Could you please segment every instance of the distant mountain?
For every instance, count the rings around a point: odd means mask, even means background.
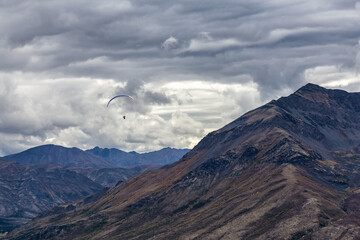
[[[6,161],[0,159],[0,231],[6,231],[11,230],[14,226],[22,224],[28,221],[40,213],[58,205],[74,201],[97,192],[104,188],[100,185],[82,175],[59,167],[47,165],[29,165],[25,166],[18,163]]]
[[[145,165],[154,164],[163,165],[170,164],[174,162],[179,160],[183,155],[190,151],[189,149],[183,149],[165,148],[160,150],[147,153],[140,154],[135,152],[130,152],[128,153],[114,148],[108,149],[110,148],[102,148],[97,147],[85,151],[95,155],[100,156],[106,159],[116,166],[119,167],[129,167],[139,165]]]
[[[95,168],[108,168],[113,166],[113,164],[105,159],[87,152],[81,150],[77,148],[68,148],[60,146],[54,145],[44,145],[29,149],[20,153],[10,155],[3,158],[9,161],[13,161],[24,164],[53,164],[65,167],[70,167],[70,166],[86,168],[88,167]]]
[[[247,113],[224,127],[207,135],[199,144],[179,161],[156,170],[145,171],[120,184],[93,202],[75,205],[73,211],[61,211],[37,220],[16,229],[7,236],[8,239],[164,239],[357,239],[360,235],[360,93],[349,93],[339,90],[330,90],[312,84],[308,84],[289,96],[278,99]]]
[[[35,147],[19,153],[10,155],[3,157],[5,160],[18,162],[24,164],[53,164],[65,167],[98,168],[96,169],[104,168],[119,167],[126,168],[141,165],[164,165],[172,163],[178,160],[190,150],[188,149],[183,149],[165,148],[158,151],[140,154],[135,152],[126,152],[113,148],[109,149],[96,147],[92,149],[84,151],[77,148],[70,148],[54,145],[43,145],[41,146]]]

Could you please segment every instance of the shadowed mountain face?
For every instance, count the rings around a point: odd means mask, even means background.
[[[59,167],[43,166],[27,166],[17,163],[0,160],[0,231],[7,231],[13,228],[17,225],[23,224],[43,211],[47,210],[57,205],[77,200],[86,196],[100,191],[103,187],[80,174]]]
[[[15,230],[6,237],[10,239],[193,239],[353,239],[360,235],[360,93],[349,93],[338,90],[328,90],[312,84],[308,84],[290,96],[273,101],[244,115],[238,119],[222,128],[209,134],[192,150],[183,157],[180,161],[157,170],[146,171],[118,185],[96,201],[88,204],[79,203],[71,205],[77,209],[72,211],[64,211],[37,220]]]
[[[130,167],[138,165],[147,165],[152,164],[163,165],[170,164],[174,162],[179,160],[183,155],[190,151],[187,149],[183,149],[165,148],[160,150],[147,153],[140,154],[135,152],[128,153],[117,149],[111,148],[112,149],[106,148],[102,148],[96,147],[86,151],[104,158],[111,162],[114,166],[121,167]]]
[[[65,167],[73,166],[74,167],[81,167],[85,168],[89,167],[94,168],[104,168],[113,166],[110,162],[105,159],[92,154],[81,150],[77,148],[68,148],[60,146],[54,145],[43,145],[23,151],[23,152],[7,156],[3,158],[9,161],[15,161],[19,163],[26,164],[53,164]]]

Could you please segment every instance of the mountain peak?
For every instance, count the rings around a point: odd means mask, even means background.
[[[307,83],[307,84],[303,86],[295,92],[310,91],[322,91],[327,90],[327,89],[315,84],[311,83]]]
[[[309,83],[299,89],[293,94],[288,97],[290,97],[293,95],[299,96],[313,102],[327,102],[329,98],[329,92],[332,90],[326,89],[318,85],[310,83]]]
[[[300,96],[307,98],[309,101],[310,99],[313,101],[319,100],[318,96],[323,96],[323,97],[336,99],[337,98],[341,98],[345,96],[345,95],[352,94],[343,90],[337,89],[328,89],[315,84],[309,83],[297,90],[294,94]]]
[[[329,118],[333,118],[333,116],[338,115],[342,112],[347,111],[360,111],[360,93],[354,92],[347,92],[343,90],[335,89],[327,89],[317,85],[310,83],[302,87],[292,94],[287,97],[283,97],[279,99],[272,103],[280,107],[288,110],[291,109],[295,109],[308,112],[312,112],[314,114],[318,114],[325,115]]]

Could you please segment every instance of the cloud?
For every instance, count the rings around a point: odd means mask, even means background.
[[[211,33],[209,32],[200,32],[199,35],[200,40],[201,39],[208,40],[212,40]]]
[[[360,78],[358,74],[353,72],[349,69],[342,69],[338,66],[320,66],[322,67],[317,67],[310,69],[305,70],[305,78],[310,82],[318,84],[325,87],[332,88],[338,88],[346,90],[352,92],[356,91],[360,91]]]
[[[203,51],[208,52],[223,50],[227,48],[236,47],[240,47],[244,45],[244,44],[235,39],[227,39],[217,40],[213,41],[209,39],[203,39],[199,40],[195,39],[196,40],[191,40],[190,44],[187,50],[185,51],[194,52],[199,52]]]
[[[126,94],[130,95],[135,98],[135,101],[131,101],[128,103],[123,103],[120,107],[120,105],[117,106],[122,108],[126,111],[134,112],[138,112],[144,114],[151,113],[151,106],[156,105],[163,105],[170,104],[172,101],[171,97],[167,96],[164,92],[159,90],[146,88],[144,81],[136,79],[126,81],[122,86],[119,86],[113,89],[113,96],[120,94]]]
[[[177,39],[171,36],[162,43],[162,47],[166,50],[176,49],[177,48],[179,43]]]
[[[358,1],[316,0],[311,2],[278,0],[274,1],[245,0],[203,1],[180,2],[171,0],[140,1],[119,1],[111,0],[104,2],[93,0],[62,1],[16,0],[0,5],[0,55],[0,133],[2,141],[0,151],[5,154],[43,143],[54,143],[85,148],[97,145],[138,151],[155,150],[168,145],[175,147],[190,147],[208,132],[222,126],[245,112],[270,100],[288,94],[310,81],[328,87],[344,88],[349,91],[359,91],[359,66],[360,14]],[[133,95],[136,101],[130,104],[119,100],[107,110],[106,105],[109,98],[120,93]],[[124,114],[132,121],[121,119]]]

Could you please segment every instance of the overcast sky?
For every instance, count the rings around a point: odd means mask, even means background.
[[[260,0],[185,0],[181,1],[163,0],[102,1],[94,0],[0,0],[0,156],[21,151],[34,146],[50,143],[86,149],[96,146],[105,147],[114,147],[127,151],[147,152],[165,147],[190,148],[209,132],[219,128],[250,110],[278,97],[287,95],[309,82],[332,88],[339,88],[349,91],[360,91],[360,1],[350,0]],[[106,107],[107,101],[116,94],[128,94],[134,96],[135,102],[125,98],[118,99]]]

